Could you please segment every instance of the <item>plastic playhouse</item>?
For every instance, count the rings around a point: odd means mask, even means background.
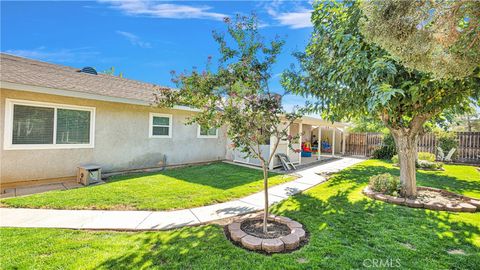
[[[301,157],[311,157],[312,155],[312,151],[310,142],[303,142],[302,145]]]
[[[331,146],[328,141],[324,140],[326,141],[322,141],[321,146],[321,151],[324,152],[331,153],[332,149]]]

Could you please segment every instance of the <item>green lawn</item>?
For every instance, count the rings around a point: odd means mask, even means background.
[[[115,177],[106,184],[64,191],[53,191],[22,197],[4,199],[0,201],[2,205],[12,207],[70,209],[116,209],[125,210],[129,209],[148,210],[163,210],[180,209],[212,204],[227,201],[254,193],[263,189],[263,171],[230,164],[218,162],[213,164],[172,169],[159,173],[140,174]],[[269,182],[270,186],[293,180],[293,176],[276,174],[272,173]]]
[[[191,227],[161,232],[102,232],[49,229],[1,229],[0,257],[3,269],[198,269],[365,269],[373,264],[373,260],[386,262],[399,260],[400,266],[396,269],[477,269],[480,264],[480,213],[451,213],[409,208],[370,200],[361,194],[361,190],[366,184],[370,175],[385,172],[398,173],[398,169],[383,161],[369,160],[337,174],[327,182],[274,206],[273,212],[290,217],[305,224],[310,234],[310,242],[299,250],[289,254],[278,254],[267,256],[243,250],[226,240],[222,228],[215,225]],[[480,199],[480,174],[474,167],[445,165],[446,172],[418,172],[419,184],[446,188]]]

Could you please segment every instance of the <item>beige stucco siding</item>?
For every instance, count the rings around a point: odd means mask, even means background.
[[[167,164],[178,164],[225,159],[226,152],[226,137],[225,130],[220,129],[218,139],[212,138],[197,138],[197,125],[185,125],[185,121],[193,112],[180,110],[162,109],[150,107],[67,97],[1,89],[0,96],[0,125],[1,129],[0,136],[1,141],[0,152],[0,178],[2,183],[73,176],[76,172],[76,167],[82,164],[93,163],[101,165],[104,171],[112,171],[157,166],[163,155],[167,155]],[[7,98],[82,106],[95,107],[95,143],[94,148],[84,149],[4,150],[5,101]],[[149,138],[149,116],[150,112],[173,114],[172,138]]]

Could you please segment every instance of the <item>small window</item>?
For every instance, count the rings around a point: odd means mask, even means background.
[[[150,137],[153,138],[171,138],[172,116],[172,115],[167,114],[163,114],[151,113],[150,116]]]
[[[197,137],[200,138],[218,138],[218,128],[209,128],[198,126],[198,132]]]
[[[6,102],[5,149],[39,149],[62,148],[89,148],[93,147],[93,134],[94,108],[48,103],[7,99]]]

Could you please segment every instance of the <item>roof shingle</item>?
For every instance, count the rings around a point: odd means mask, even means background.
[[[79,72],[80,69],[43,62],[2,53],[0,55],[0,81],[35,86],[94,94],[111,97],[133,99],[150,103],[154,101],[154,91],[168,88],[160,86],[110,75],[102,74],[95,75]]]

